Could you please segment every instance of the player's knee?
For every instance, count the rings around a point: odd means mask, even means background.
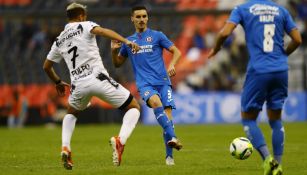
[[[130,103],[127,108],[127,110],[133,108],[135,108],[140,111],[140,106],[136,99],[134,97],[133,99]]]
[[[153,103],[152,102],[150,106],[153,108],[157,108],[162,106],[158,104],[160,103],[154,102]]]
[[[71,114],[77,117],[77,115],[80,111],[76,109],[69,105],[68,104],[67,113],[67,114]]]
[[[149,98],[147,102],[149,105],[151,107],[155,109],[155,108],[162,107],[162,103],[159,96],[157,95],[153,95],[153,96]]]
[[[267,113],[269,120],[280,120],[281,118],[281,113],[282,113],[281,109],[273,110],[271,109],[267,109]]]
[[[155,109],[155,108],[162,107],[162,104],[160,100],[152,99],[151,98],[148,102],[148,103],[150,106],[151,107]]]
[[[242,111],[241,114],[242,119],[256,120],[258,116],[259,112],[258,110],[251,110],[246,112]]]

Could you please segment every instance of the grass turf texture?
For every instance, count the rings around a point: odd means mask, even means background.
[[[120,125],[77,125],[72,141],[74,167],[72,171],[65,170],[62,165],[60,159],[61,130],[60,126],[52,130],[41,127],[28,127],[21,129],[10,130],[6,128],[0,128],[0,174],[7,175],[28,174],[35,175],[48,174],[52,175],[63,174],[97,174],[154,175],[160,174],[193,175],[205,174],[212,175],[256,175],[263,174],[261,158],[256,151],[246,160],[237,160],[232,157],[229,152],[229,146],[231,141],[236,137],[245,136],[241,125],[237,124],[212,124],[208,125],[176,125],[176,131],[185,147],[179,152],[174,150],[175,161],[176,165],[172,167],[165,166],[164,153],[164,147],[162,143],[162,132],[159,126],[150,126],[138,125],[132,136],[128,141],[124,152],[122,164],[119,168],[112,165],[111,153],[111,148],[108,143],[109,138],[119,132]],[[283,164],[284,174],[291,175],[299,175],[307,174],[306,164],[307,160],[307,123],[285,123],[286,135],[285,151],[283,159]],[[266,123],[259,126],[263,129],[268,144],[271,147],[270,135],[271,131]]]

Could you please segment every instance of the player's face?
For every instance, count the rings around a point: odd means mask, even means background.
[[[147,11],[145,10],[137,10],[135,11],[134,12],[132,18],[131,16],[131,21],[133,22],[136,29],[139,30],[143,30],[147,28],[148,16]]]

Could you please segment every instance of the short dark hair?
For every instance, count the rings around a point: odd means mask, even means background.
[[[83,15],[87,13],[86,12],[83,8],[75,8],[73,9],[65,11],[67,12],[67,17],[69,20],[77,18],[79,15]]]
[[[132,7],[131,12],[131,16],[133,16],[134,12],[134,11],[139,10],[146,10],[146,12],[148,12],[146,7],[142,5],[140,5]]]

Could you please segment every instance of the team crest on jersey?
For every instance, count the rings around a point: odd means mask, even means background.
[[[151,92],[147,91],[144,93],[144,96],[148,96],[150,93]]]
[[[152,42],[152,37],[147,37],[146,40],[148,42]]]

